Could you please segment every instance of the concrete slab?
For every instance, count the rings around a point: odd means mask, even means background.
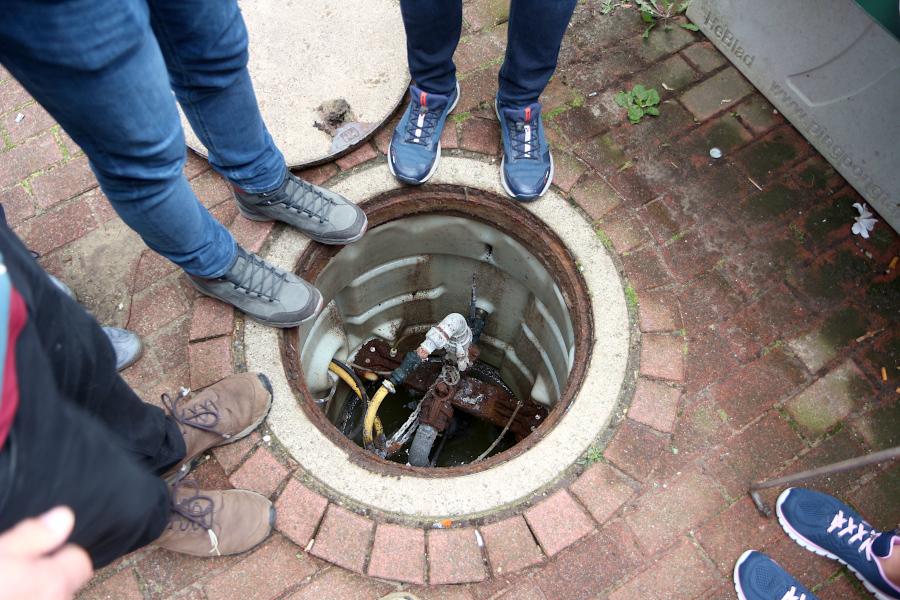
[[[403,25],[397,0],[255,0],[240,2],[250,39],[250,72],[267,127],[291,167],[306,166],[330,160],[349,151],[367,139],[392,113],[404,96],[409,83]],[[206,157],[205,148],[182,115],[188,146]],[[342,121],[326,124],[325,112],[344,113]]]

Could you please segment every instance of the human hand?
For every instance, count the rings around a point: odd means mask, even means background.
[[[0,536],[0,600],[69,600],[75,593],[91,576],[93,571],[90,559],[84,550],[72,544],[63,545],[74,527],[74,513],[67,507],[57,507],[35,518],[23,520]]]

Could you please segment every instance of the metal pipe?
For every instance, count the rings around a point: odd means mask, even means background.
[[[837,473],[895,459],[900,457],[900,446],[883,450],[859,457],[852,458],[828,465],[773,479],[751,483],[749,490],[752,499],[757,508],[763,515],[768,517],[772,515],[771,511],[763,502],[758,492],[762,490],[808,480],[824,475]]]

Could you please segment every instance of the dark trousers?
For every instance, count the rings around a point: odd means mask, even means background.
[[[10,434],[0,451],[0,533],[24,518],[35,516],[59,504],[71,507],[75,514],[75,528],[70,541],[86,549],[97,568],[156,539],[166,527],[169,514],[169,493],[159,475],[185,457],[184,440],[177,426],[157,407],[144,403],[117,374],[113,349],[95,320],[75,302],[59,291],[8,227],[0,211],[0,252],[16,291],[24,298],[29,317],[15,347],[19,403]]]
[[[562,39],[578,0],[511,0],[505,61],[500,71],[498,96],[501,103],[509,106],[520,107],[536,102],[555,70]],[[419,87],[430,93],[448,94],[455,88],[456,69],[452,59],[461,35],[462,17],[462,0],[401,0],[401,9],[407,37],[408,62],[411,75]]]

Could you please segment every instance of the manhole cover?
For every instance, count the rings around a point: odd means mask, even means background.
[[[351,150],[365,140],[391,115],[406,92],[409,81],[406,58],[405,37],[397,0],[256,0],[239,2],[249,32],[250,44],[249,68],[262,114],[270,132],[291,168],[324,162]],[[206,157],[207,152],[182,115],[188,146]]]
[[[271,372],[273,361],[284,367],[272,376],[277,396],[269,422],[280,441],[324,491],[339,501],[413,520],[482,515],[515,506],[558,480],[606,428],[619,398],[628,358],[630,330],[623,288],[613,262],[587,222],[564,199],[553,193],[526,208],[497,194],[496,166],[470,159],[445,157],[435,187],[399,188],[383,164],[341,180],[333,189],[365,204],[371,230],[361,242],[342,248],[303,243],[301,236],[285,229],[269,248],[268,258],[316,282],[327,303],[317,320],[283,334],[248,322],[245,343],[249,368]],[[471,303],[474,275],[477,307],[486,317],[474,379],[488,382],[510,396],[500,419],[473,418],[465,402],[482,402],[474,393],[453,402],[455,428],[441,430],[428,456],[437,457],[434,466],[405,465],[411,454],[398,453],[392,461],[358,443],[362,411],[347,407],[354,399],[329,376],[329,363],[336,358],[376,384],[393,368],[385,366],[419,344],[428,329],[449,313],[467,313]],[[441,369],[437,364],[417,391],[399,393],[384,400],[384,429],[388,437],[408,416]],[[489,448],[510,418],[507,442]],[[520,400],[527,406],[518,420],[507,410]],[[457,448],[440,448],[440,439],[457,437]],[[471,460],[489,449],[491,455],[478,463]]]

